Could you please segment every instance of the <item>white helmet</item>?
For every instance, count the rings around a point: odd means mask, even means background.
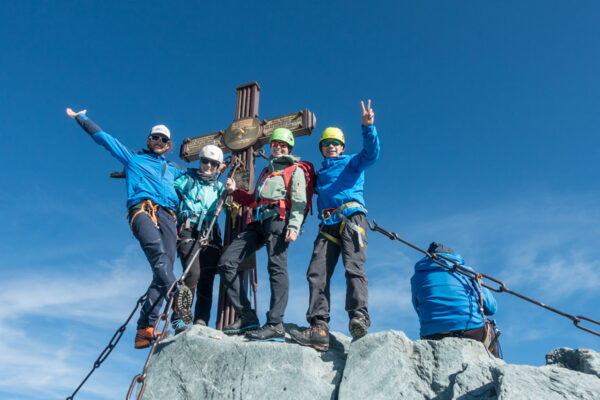
[[[157,125],[153,126],[149,135],[151,135],[158,134],[163,135],[170,139],[171,137],[171,135],[169,130],[165,125],[159,124],[161,125]]]
[[[207,145],[202,148],[202,149],[200,153],[200,157],[203,158],[207,158],[211,160],[217,161],[220,163],[224,162],[223,161],[223,153],[221,149],[217,146],[213,145]]]

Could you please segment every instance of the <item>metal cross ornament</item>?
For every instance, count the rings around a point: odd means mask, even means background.
[[[246,190],[250,192],[254,190],[255,173],[254,168],[257,151],[268,142],[273,131],[278,128],[288,128],[295,137],[310,135],[316,124],[316,117],[308,109],[260,121],[258,117],[259,96],[261,88],[257,82],[250,82],[237,87],[235,119],[226,129],[204,135],[185,139],[180,150],[180,158],[188,162],[199,160],[199,154],[203,147],[210,144],[220,147],[224,153],[231,152],[231,164],[240,166],[233,177],[238,188]],[[239,218],[247,212],[244,206],[237,209],[232,209],[227,213],[224,236],[224,245],[227,246],[245,227],[245,218]],[[255,309],[257,302],[257,285],[256,258],[254,254],[243,262],[240,266],[240,277],[242,285],[253,292]],[[221,282],[220,286],[217,319],[217,329],[221,329],[235,321],[236,315],[225,294],[225,290]]]

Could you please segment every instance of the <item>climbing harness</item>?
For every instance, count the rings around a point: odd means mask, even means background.
[[[370,230],[378,232],[392,240],[396,240],[424,254],[437,264],[449,270],[459,273],[475,280],[483,278],[499,285],[499,287],[490,286],[484,282],[480,285],[498,293],[504,292],[510,294],[548,310],[560,315],[571,320],[576,327],[582,330],[600,337],[600,332],[580,325],[583,320],[600,326],[600,321],[595,320],[585,316],[580,315],[574,316],[549,306],[543,303],[530,298],[507,288],[503,282],[486,274],[477,273],[460,265],[453,260],[438,253],[433,254],[426,251],[399,237],[397,233],[388,231],[380,227],[374,219],[372,224],[367,222]],[[446,265],[439,260],[440,258],[450,262],[453,266]]]
[[[130,207],[127,213],[127,217],[131,228],[134,220],[138,215],[142,213],[146,213],[150,218],[154,224],[157,229],[159,228],[158,223],[158,219],[156,214],[160,205],[155,203],[148,199],[141,202]],[[165,207],[161,207],[164,209],[168,211],[175,220],[176,218],[175,214],[172,209]]]
[[[286,220],[286,211],[291,209],[292,205],[291,197],[292,193],[291,181],[295,170],[299,168],[303,172],[305,177],[306,205],[304,211],[304,218],[310,210],[312,215],[312,199],[314,192],[314,184],[316,177],[314,167],[310,162],[304,161],[300,161],[281,170],[268,173],[268,166],[261,171],[257,180],[257,187],[263,180],[278,176],[282,176],[286,190],[286,197],[283,199],[274,200],[263,198],[254,201],[246,205],[248,212],[246,218],[246,224],[250,224],[252,220],[251,215],[253,209],[256,214],[256,220],[260,220],[262,215],[261,212],[270,207],[279,208],[279,219]],[[298,186],[297,191],[302,190]],[[304,224],[306,218],[302,219]]]
[[[339,230],[339,238],[328,233],[323,230],[324,226],[323,224],[318,232],[327,239],[340,246],[342,233],[346,225],[357,233],[359,244],[361,248],[365,246],[366,232],[363,228],[349,220],[341,211],[352,208],[361,208],[366,214],[367,212],[366,208],[356,201],[351,201],[341,205],[341,206],[336,209],[330,210],[332,209],[323,210],[323,219],[326,220],[336,215],[340,217],[342,221]]]

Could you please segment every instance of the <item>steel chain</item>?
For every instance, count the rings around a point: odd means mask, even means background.
[[[424,254],[437,264],[445,268],[462,274],[470,278],[477,279],[483,278],[499,285],[498,287],[494,287],[482,282],[481,285],[495,292],[499,293],[504,292],[510,294],[546,309],[569,319],[573,322],[576,327],[587,332],[600,336],[600,332],[578,325],[584,320],[600,326],[600,321],[595,320],[588,317],[579,315],[574,316],[556,309],[536,300],[530,298],[507,288],[505,284],[500,280],[486,274],[478,273],[468,269],[460,265],[453,260],[438,253],[432,254],[410,243],[399,237],[397,233],[388,231],[380,227],[374,219],[372,224],[366,221],[371,231],[375,231],[380,233],[392,240],[396,240]],[[450,266],[438,260],[438,258],[444,259],[454,266]]]
[[[94,363],[92,368],[88,374],[70,396],[65,399],[67,400],[72,400],[81,388],[86,382],[96,369],[107,359],[109,355],[116,346],[120,340],[124,333],[128,324],[132,318],[135,314],[138,308],[143,304],[147,297],[148,291],[147,291],[138,299],[134,308],[127,319],[124,324],[119,327],[110,340],[109,343],[100,354],[97,359]]]

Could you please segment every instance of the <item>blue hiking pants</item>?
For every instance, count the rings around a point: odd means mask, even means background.
[[[137,239],[149,262],[152,270],[153,278],[148,290],[148,297],[142,306],[137,324],[138,329],[156,325],[162,304],[169,288],[176,279],[173,272],[173,268],[176,252],[176,243],[177,237],[175,220],[172,214],[166,209],[159,206],[156,213],[157,221],[156,225],[147,213],[143,212],[136,215],[131,222],[131,228],[134,235]]]

